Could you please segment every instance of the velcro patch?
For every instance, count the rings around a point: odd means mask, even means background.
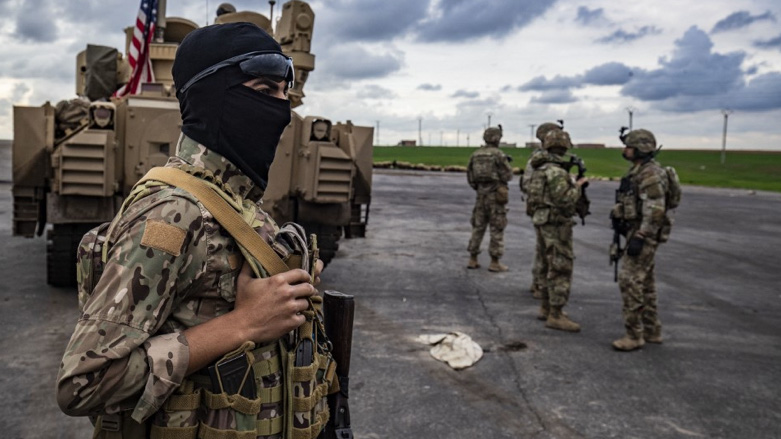
[[[141,241],[142,246],[154,248],[178,257],[181,253],[181,249],[185,239],[186,231],[180,228],[161,221],[146,220],[145,225],[145,229]]]

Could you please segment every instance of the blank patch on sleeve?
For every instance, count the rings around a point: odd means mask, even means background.
[[[140,245],[160,250],[178,257],[181,253],[181,249],[185,239],[186,231],[180,228],[161,221],[146,220],[145,224],[145,228]]]

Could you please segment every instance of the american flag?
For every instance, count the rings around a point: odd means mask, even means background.
[[[114,97],[121,97],[130,94],[135,94],[139,92],[143,83],[154,82],[154,76],[149,55],[149,46],[154,35],[158,4],[158,0],[141,0],[132,40],[129,50],[128,57],[128,61],[132,71],[129,82],[123,86],[114,93]]]

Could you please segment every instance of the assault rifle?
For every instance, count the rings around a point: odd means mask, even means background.
[[[319,437],[323,439],[353,439],[353,433],[351,428],[348,398],[349,375],[354,313],[354,296],[335,291],[325,290],[324,295],[323,311],[324,315],[324,324],[327,335],[332,344],[331,352],[337,364],[336,373],[339,384],[340,390],[334,394],[328,395],[328,402],[330,414],[329,420],[323,432]]]
[[[590,214],[590,201],[586,193],[586,189],[589,183],[585,182],[580,188],[580,196],[576,206],[576,211],[582,222],[582,225],[585,225],[585,217]],[[568,171],[574,166],[576,166],[578,170],[577,175],[578,180],[584,177],[587,171],[584,161],[579,157],[573,154],[574,155],[570,155],[570,160],[568,166]]]
[[[617,282],[619,266],[619,261],[623,252],[621,245],[621,220],[613,217],[611,212],[611,226],[613,229],[613,241],[610,247],[610,264],[614,266],[614,282]]]

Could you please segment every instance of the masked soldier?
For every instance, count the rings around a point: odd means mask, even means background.
[[[531,179],[534,168],[532,163],[542,164],[549,158],[549,154],[543,146],[543,142],[548,132],[552,130],[562,130],[562,126],[553,122],[548,122],[540,125],[536,131],[536,136],[540,142],[540,147],[535,149],[530,156],[522,173],[520,180],[520,188],[522,193],[528,196],[528,186]],[[544,248],[538,239],[536,246],[535,256],[532,270],[533,278],[530,290],[534,298],[541,299],[542,295],[541,291],[545,288],[546,283],[543,263],[544,255],[540,250]]]
[[[641,348],[645,343],[662,343],[661,324],[657,312],[657,296],[654,279],[654,258],[658,244],[667,240],[672,224],[668,210],[677,207],[680,197],[680,188],[677,175],[672,168],[662,168],[654,158],[657,150],[655,136],[648,130],[638,128],[621,137],[625,147],[621,155],[633,165],[622,179],[616,198],[617,203],[611,212],[614,227],[628,239],[622,258],[618,280],[623,302],[623,316],[627,335],[611,343],[616,350],[629,351]]]
[[[185,190],[156,181],[138,184],[107,232],[102,273],[83,305],[83,312],[64,355],[57,381],[57,399],[62,411],[73,416],[90,416],[96,425],[95,437],[280,437],[285,424],[295,425],[302,420],[285,418],[282,396],[286,392],[280,339],[307,321],[306,313],[315,291],[309,272],[298,267],[272,276],[231,236],[199,199]],[[292,117],[286,94],[294,78],[292,61],[270,35],[251,23],[231,23],[205,27],[191,32],[178,47],[172,70],[182,117],[182,133],[174,155],[165,166],[188,174],[230,203],[280,258],[292,255],[293,247],[275,237],[281,230],[259,206],[279,138]],[[243,366],[241,395],[228,392],[227,370],[213,364]],[[322,266],[319,262],[313,270],[316,279]],[[244,363],[231,363],[239,357]]]
[[[488,270],[492,272],[502,272],[508,270],[507,266],[498,262],[504,253],[503,232],[507,224],[507,216],[508,188],[507,183],[512,179],[512,169],[509,162],[510,158],[501,151],[498,146],[502,135],[502,126],[490,127],[485,130],[484,135],[485,145],[474,152],[471,157],[467,168],[467,177],[469,185],[477,192],[476,200],[471,219],[472,233],[468,248],[470,258],[467,268],[474,269],[480,267],[477,259],[486,228],[490,225],[490,235],[489,252],[491,260]]]
[[[563,310],[568,301],[574,260],[572,237],[573,217],[576,213],[575,207],[580,195],[580,187],[588,181],[585,177],[575,181],[573,176],[569,173],[564,154],[572,145],[568,133],[560,129],[547,131],[542,144],[547,155],[539,154],[532,160],[533,172],[527,188],[527,213],[532,219],[537,236],[537,251],[541,256],[540,276],[545,280],[544,286],[541,290],[541,306],[538,318],[546,321],[545,327],[577,333],[581,327],[569,318]]]

